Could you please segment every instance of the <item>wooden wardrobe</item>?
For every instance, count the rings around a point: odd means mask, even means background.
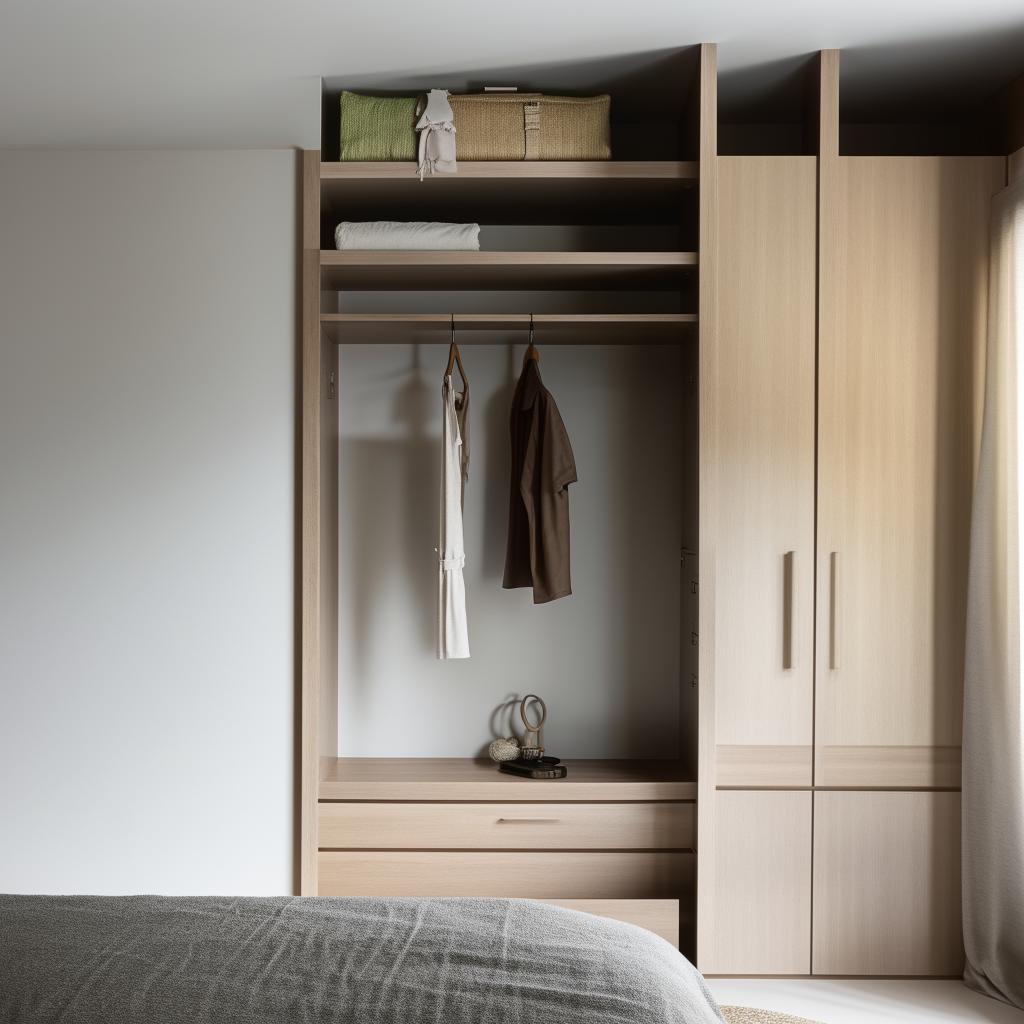
[[[324,83],[323,153],[305,153],[303,275],[302,893],[307,895],[471,896],[540,898],[642,924],[694,955],[698,513],[698,360],[701,310],[709,307],[715,275],[698,271],[715,192],[700,188],[701,175],[714,161],[716,67],[714,46],[687,47],[658,65],[668,104],[651,104],[610,82],[615,161],[461,162],[458,173],[419,180],[413,163],[349,163],[336,160],[338,91],[350,82]],[[656,346],[664,357],[627,381],[606,375],[596,383],[623,418],[644,419],[638,405],[657,403],[674,429],[670,446],[637,433],[635,442],[666,453],[656,471],[677,481],[667,490],[678,499],[655,554],[658,592],[678,615],[650,612],[668,628],[654,638],[664,655],[655,673],[630,663],[637,645],[620,642],[626,622],[619,595],[608,588],[599,614],[581,623],[579,609],[589,607],[583,587],[556,607],[533,608],[524,592],[502,592],[500,572],[481,580],[471,599],[474,653],[468,664],[446,663],[442,681],[434,652],[408,629],[378,619],[378,631],[419,654],[407,685],[422,692],[432,671],[436,729],[461,736],[463,756],[400,756],[388,740],[353,754],[354,701],[344,695],[361,668],[345,658],[357,625],[343,620],[346,580],[354,559],[345,549],[345,440],[338,409],[354,402],[352,379],[388,345],[430,368],[455,331],[473,384],[473,458],[466,508],[483,491],[507,431],[507,404],[476,375],[496,350],[519,372],[513,347],[524,345],[532,322],[545,369],[562,359],[559,405],[575,374],[604,360],[596,346],[611,346],[609,359],[636,360]],[[513,663],[556,616],[607,658],[606,674],[623,680],[606,715],[625,721],[626,754],[599,738],[591,755],[569,759],[569,777],[553,783],[514,778],[474,755],[488,736],[490,708],[463,734],[447,724],[458,707],[483,692],[502,702],[494,650]],[[479,252],[336,251],[333,226],[344,218],[479,221],[490,244]],[[590,563],[624,565],[625,597],[650,589],[635,531],[650,528],[650,516],[638,505],[616,525]],[[567,423],[590,495],[613,496],[608,461],[636,463],[636,453],[609,443],[582,464],[578,421]],[[436,492],[420,488],[411,504],[427,530],[387,541],[428,565],[436,538]],[[533,687],[548,700],[553,720],[586,722],[592,693],[559,702],[559,673],[543,664]],[[391,446],[416,453],[395,471],[403,501],[420,464],[434,461],[428,420],[414,450],[403,432]],[[573,559],[577,559],[580,517],[600,503],[573,490]],[[504,533],[508,490],[476,535]],[[531,71],[538,89],[556,93],[563,68]],[[462,669],[463,690],[445,707],[442,684]],[[435,580],[414,591],[433,619]],[[645,698],[652,690],[669,713],[656,722]],[[490,625],[491,659],[475,646]],[[389,714],[414,718],[398,696]],[[383,403],[391,408],[407,400],[391,391]],[[459,305],[440,313],[438,294]],[[392,364],[376,381],[399,377]],[[672,375],[651,382],[660,364]],[[638,480],[638,504],[651,486]],[[589,92],[606,91],[599,77]]]
[[[963,964],[960,916],[960,735],[971,496],[980,435],[990,200],[1006,181],[1005,156],[842,155],[837,52],[824,52],[816,69],[815,155],[719,156],[717,365],[703,384],[715,394],[716,482],[712,521],[715,588],[700,611],[714,620],[713,694],[702,688],[698,966],[715,974],[959,975]]]
[[[960,970],[960,729],[971,494],[978,450],[985,338],[989,203],[1006,181],[1009,146],[984,117],[951,126],[873,124],[841,101],[838,52],[821,52],[786,109],[719,110],[715,46],[705,44],[684,55],[682,76],[657,63],[636,81],[658,82],[657,96],[686,97],[671,126],[642,127],[612,93],[614,162],[465,164],[457,176],[419,183],[413,165],[336,163],[336,107],[324,103],[324,153],[305,154],[303,196],[301,893],[309,894],[536,896],[646,924],[677,943],[706,974],[956,976]],[[389,290],[443,289],[455,280],[504,295],[523,289],[633,289],[636,309],[538,316],[550,344],[676,345],[684,375],[675,393],[686,442],[680,467],[686,498],[668,559],[679,585],[678,662],[664,682],[679,696],[678,758],[650,761],[612,756],[571,762],[565,783],[537,786],[470,758],[351,757],[339,747],[339,653],[350,639],[339,635],[338,352],[347,343],[446,342],[453,321],[469,345],[527,325],[522,309],[445,314],[389,306]],[[526,226],[557,222],[568,208],[605,230],[674,231],[675,245],[598,251],[496,251],[473,253],[350,253],[328,248],[337,219],[496,219],[510,208]],[[379,296],[375,309],[347,310],[324,299],[348,288]]]

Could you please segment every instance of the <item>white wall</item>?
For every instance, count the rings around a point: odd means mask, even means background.
[[[514,697],[538,692],[550,708],[544,739],[548,751],[562,757],[674,757],[679,755],[680,566],[683,472],[681,425],[684,396],[682,353],[676,346],[546,346],[539,331],[542,375],[558,404],[572,442],[580,481],[570,487],[573,596],[535,607],[530,590],[502,590],[509,497],[509,406],[523,351],[522,345],[464,345],[461,352],[470,380],[470,469],[465,500],[466,584],[472,658],[464,661],[436,661],[436,614],[440,407],[440,385],[448,346],[342,346],[339,371],[341,444],[339,466],[341,602],[339,627],[340,751],[347,756],[475,756],[497,732],[507,735],[507,714],[492,714]]]
[[[296,154],[289,152],[49,152],[0,153],[0,891],[284,894],[293,890]]]

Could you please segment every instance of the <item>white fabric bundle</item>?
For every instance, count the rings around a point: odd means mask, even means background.
[[[425,174],[457,173],[454,115],[445,90],[433,89],[428,92],[423,112],[415,127],[419,134],[419,174],[421,181]]]
[[[342,222],[336,228],[335,241],[337,250],[479,250],[479,225],[432,222],[409,222],[373,221],[369,222]]]

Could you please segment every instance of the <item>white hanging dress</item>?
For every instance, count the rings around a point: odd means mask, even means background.
[[[470,657],[463,568],[465,564],[463,525],[463,504],[464,484],[468,471],[468,446],[466,432],[469,393],[467,382],[462,393],[456,396],[453,379],[450,374],[444,377],[442,388],[443,419],[442,424],[442,467],[440,497],[439,578],[438,603],[438,658],[444,660]]]

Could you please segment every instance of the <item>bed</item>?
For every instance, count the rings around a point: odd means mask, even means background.
[[[479,899],[0,896],[0,1022],[79,1024],[277,1024],[339,1022],[375,1024],[711,1024],[723,1020],[698,971],[664,939],[633,925],[528,900]]]

